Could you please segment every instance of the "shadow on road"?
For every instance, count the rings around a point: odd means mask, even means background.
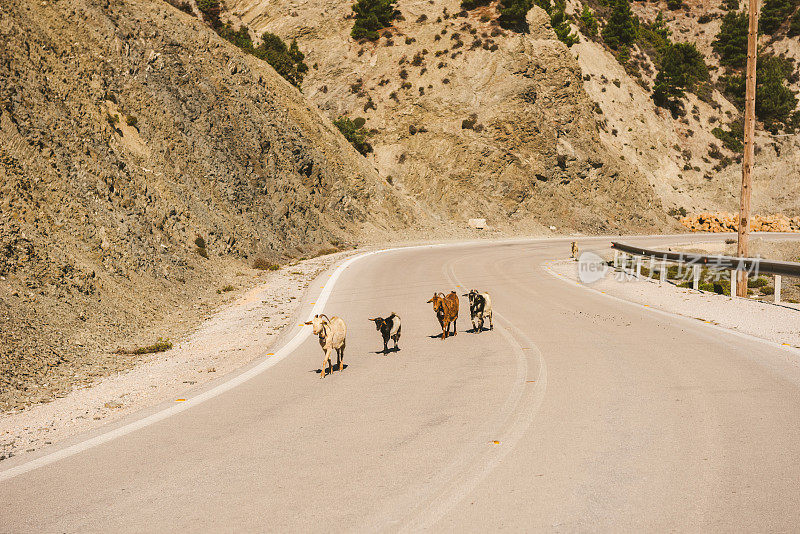
[[[343,364],[343,368],[339,370],[339,364],[332,364],[331,369],[332,369],[331,373],[337,371],[343,370],[349,367],[349,365],[347,364]],[[316,373],[316,374],[320,374],[322,373],[322,369],[316,369],[312,371]]]

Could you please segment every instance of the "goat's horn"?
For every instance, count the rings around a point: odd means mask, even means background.
[[[320,314],[319,317],[323,317],[330,322],[330,320],[326,314]]]

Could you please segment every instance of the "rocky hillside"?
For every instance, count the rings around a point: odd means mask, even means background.
[[[342,115],[366,118],[366,127],[374,129],[371,158],[381,174],[425,202],[447,200],[454,213],[482,215],[496,221],[534,218],[542,223],[549,218],[574,227],[600,229],[606,221],[627,220],[631,214],[653,219],[666,212],[676,219],[686,213],[737,209],[741,169],[738,154],[711,132],[717,127],[728,132],[741,114],[721,88],[720,78],[728,73],[712,47],[727,12],[739,9],[735,0],[727,5],[707,0],[629,2],[632,15],[644,31],[626,48],[626,59],[601,36],[617,2],[594,0],[559,2],[537,0],[529,13],[528,33],[517,33],[497,24],[502,1],[402,0],[396,3],[401,15],[373,41],[352,39],[353,0],[329,1],[321,11],[317,2],[286,0],[226,0],[227,16],[235,24],[244,23],[254,35],[267,30],[297,40],[312,66],[302,91],[332,118]],[[800,172],[800,140],[784,131],[770,132],[759,126],[753,207],[761,213],[800,214],[800,182],[783,179]],[[701,91],[687,91],[680,116],[656,105],[653,94],[661,59],[653,29],[660,12],[667,42],[696,44],[711,75]],[[800,49],[789,29],[792,6],[774,30],[760,39],[766,53],[798,58]],[[565,10],[567,32],[571,27],[576,43],[569,47],[557,40],[551,25],[559,9]],[[596,30],[591,32],[581,19],[585,7],[593,16]],[[788,85],[797,90],[797,76],[788,78]],[[549,17],[539,6],[552,6]]]
[[[85,365],[100,374],[123,366],[126,358],[109,352],[134,341],[154,342],[164,320],[202,303],[236,273],[250,273],[256,259],[262,266],[332,247],[345,247],[384,230],[423,225],[414,208],[375,172],[324,116],[265,62],[241,53],[196,18],[163,2],[147,0],[10,0],[0,3],[0,351],[0,408],[7,407],[12,393],[22,391],[30,399],[50,399],[57,376],[85,374]]]
[[[387,182],[449,218],[484,217],[494,227],[539,228],[548,226],[594,232],[619,229],[635,231],[669,226],[665,212],[645,177],[602,143],[598,118],[584,88],[578,64],[553,32],[546,14],[536,6],[528,14],[528,32],[520,33],[499,27],[493,5],[460,14],[460,0],[410,0],[397,3],[402,15],[374,41],[355,41],[350,35],[353,25],[351,0],[335,0],[330,2],[292,1],[229,0],[224,3],[234,24],[244,23],[255,36],[267,30],[287,39],[296,39],[310,69],[302,85],[303,93],[331,117],[364,117],[374,152],[367,156]]]
[[[573,28],[580,36],[580,42],[571,48],[583,72],[586,90],[607,121],[600,135],[604,144],[631,162],[647,176],[665,207],[676,217],[708,211],[738,211],[741,178],[740,151],[731,149],[713,131],[730,131],[741,119],[741,111],[724,91],[723,78],[730,73],[713,47],[728,12],[740,9],[739,2],[722,2],[703,0],[631,2],[631,10],[651,35],[660,13],[670,42],[696,45],[709,72],[709,82],[704,85],[705,95],[700,90],[688,91],[681,100],[683,111],[675,117],[668,109],[655,105],[653,94],[658,72],[659,53],[647,39],[638,39],[630,45],[629,61],[620,61],[618,52],[604,42],[600,30],[591,39],[579,19],[584,7],[594,11],[601,20],[604,8],[599,1],[570,1],[566,10],[574,16]],[[752,209],[764,215],[781,214],[795,216],[800,214],[800,182],[786,178],[800,174],[800,137],[794,133],[795,128],[771,130],[759,121],[756,132],[756,153]],[[789,36],[788,21],[758,41],[763,55],[783,55],[793,60],[800,58],[800,43],[797,36]],[[797,63],[784,83],[793,90],[798,90]]]

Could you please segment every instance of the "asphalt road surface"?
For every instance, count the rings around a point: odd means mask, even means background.
[[[299,325],[282,339],[302,341],[295,350],[273,355],[186,397],[190,405],[168,417],[174,401],[53,448],[0,463],[0,532],[319,531],[642,531],[796,531],[800,522],[800,371],[797,353],[725,333],[694,320],[656,314],[547,275],[541,263],[569,255],[568,239],[416,248],[374,254],[351,263],[336,280],[323,311],[344,317],[349,327],[344,369],[320,381],[322,353],[315,337],[295,338]],[[458,335],[443,341],[434,337],[441,332],[428,300],[435,291],[464,293],[474,287],[491,293],[495,310],[495,330],[471,334],[467,300],[462,296]],[[401,351],[383,355],[380,334],[366,318],[395,311],[402,317]],[[625,242],[654,245],[694,239],[685,237],[629,239]],[[300,320],[305,320],[328,275],[313,286]],[[581,242],[582,249],[609,245],[606,240]]]

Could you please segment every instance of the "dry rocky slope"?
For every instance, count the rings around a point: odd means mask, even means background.
[[[254,258],[276,261],[309,255],[327,247],[343,247],[391,229],[424,226],[425,219],[358,154],[323,115],[265,63],[241,53],[198,20],[162,2],[143,0],[6,0],[0,3],[0,409],[63,395],[64,376],[79,382],[132,365],[135,357],[110,353],[119,347],[153,343],[171,324],[185,327],[200,319],[220,287],[231,282],[242,288],[255,283]]]
[[[685,117],[673,118],[668,111],[655,106],[648,91],[628,75],[609,50],[599,43],[582,37],[581,42],[571,48],[583,72],[586,89],[607,120],[601,133],[602,142],[613,152],[623,156],[647,176],[665,207],[674,213],[682,209],[694,215],[707,211],[738,211],[742,167],[734,161],[738,157],[710,132],[715,126],[723,126],[737,117],[737,109],[717,89],[712,94],[712,103],[702,101],[688,92]],[[759,126],[756,133],[756,151],[752,203],[753,211],[764,215],[783,214],[789,216],[800,216],[800,135],[772,135]],[[718,57],[710,46],[720,28],[724,8],[715,0],[685,0],[688,9],[669,10],[665,1],[631,3],[632,10],[643,21],[652,22],[659,12],[663,13],[673,41],[694,43],[702,53],[715,81],[722,73]],[[787,37],[784,32],[779,37],[761,36],[759,43],[765,51],[800,59],[800,42],[797,37]],[[582,3],[571,0],[567,12],[581,12]],[[652,87],[656,72],[654,68],[650,74],[644,73],[643,80]],[[635,44],[630,55],[650,60]],[[790,86],[796,90],[800,88],[794,81]]]
[[[198,18],[157,0],[8,0],[0,3],[0,410],[63,395],[70,386],[132,366],[138,357],[112,351],[151,344],[159,337],[185,333],[223,299],[215,293],[226,284],[246,289],[256,282],[253,260],[280,262],[330,248],[390,238],[459,236],[465,217],[487,217],[494,228],[513,232],[536,231],[555,224],[559,230],[650,230],[674,227],[643,175],[604,148],[576,63],[552,32],[540,10],[530,12],[532,33],[492,35],[497,47],[458,53],[494,27],[472,19],[433,24],[442,5],[421,2],[404,7],[409,21],[429,12],[429,24],[399,24],[396,47],[365,47],[348,40],[350,2],[269,4],[281,10],[283,37],[295,32],[304,46],[315,39],[329,47],[309,50],[310,71],[303,95],[265,64],[223,40]],[[374,96],[378,108],[368,114],[377,153],[369,160],[360,156],[332,125],[330,118],[364,108],[364,91]],[[413,72],[412,90],[398,89],[400,68]],[[416,52],[428,48],[419,65],[398,65],[403,55],[410,64]],[[464,48],[453,48],[453,33],[462,34]],[[451,55],[434,57],[445,46]],[[461,124],[475,114],[471,128]]]
[[[365,118],[374,152],[368,156],[383,177],[420,202],[453,218],[485,217],[490,225],[538,228],[549,225],[594,232],[616,229],[639,231],[672,225],[644,175],[603,145],[593,107],[582,84],[581,71],[564,44],[557,39],[544,12],[536,6],[528,14],[530,32],[522,34],[500,29],[494,19],[480,20],[486,9],[473,10],[466,18],[444,15],[460,12],[460,0],[411,0],[397,3],[403,15],[377,42],[358,43],[350,37],[352,1],[226,0],[227,15],[235,24],[244,23],[257,35],[267,30],[287,39],[296,38],[310,68],[302,87],[305,94],[333,119],[341,115]]]
[[[556,217],[577,227],[602,229],[602,218],[631,214],[653,219],[666,210],[678,218],[681,212],[728,211],[737,210],[741,168],[730,151],[710,131],[735,119],[738,110],[718,91],[712,92],[713,106],[688,93],[685,116],[675,118],[652,102],[651,93],[635,81],[601,42],[587,38],[573,22],[580,41],[569,49],[556,39],[545,13],[536,6],[529,12],[530,34],[494,33],[497,2],[468,12],[467,18],[452,15],[461,11],[460,0],[401,0],[396,4],[403,16],[375,43],[359,43],[350,38],[352,0],[338,0],[322,3],[310,0],[226,0],[227,16],[235,23],[244,22],[256,35],[266,30],[298,41],[312,68],[303,85],[304,93],[332,118],[341,115],[366,117],[367,127],[379,130],[371,139],[376,151],[372,159],[381,173],[415,196],[430,201],[454,199],[453,211],[497,220]],[[759,130],[752,208],[760,214],[800,215],[800,180],[786,179],[800,175],[800,139],[796,136],[774,136]],[[696,42],[716,80],[722,71],[711,46],[724,12],[718,0],[685,0],[685,9],[670,10],[665,1],[631,2],[632,11],[643,21],[650,22],[662,11],[675,42]],[[769,51],[800,59],[798,39],[784,36],[778,38],[762,37],[761,44]],[[652,88],[656,72],[652,60],[634,44],[630,53],[652,67],[642,78]],[[585,5],[578,0],[567,1],[567,14],[579,14]],[[474,113],[483,131],[460,127]],[[408,127],[428,130],[412,136]],[[411,64],[418,53],[423,55],[419,65]]]

